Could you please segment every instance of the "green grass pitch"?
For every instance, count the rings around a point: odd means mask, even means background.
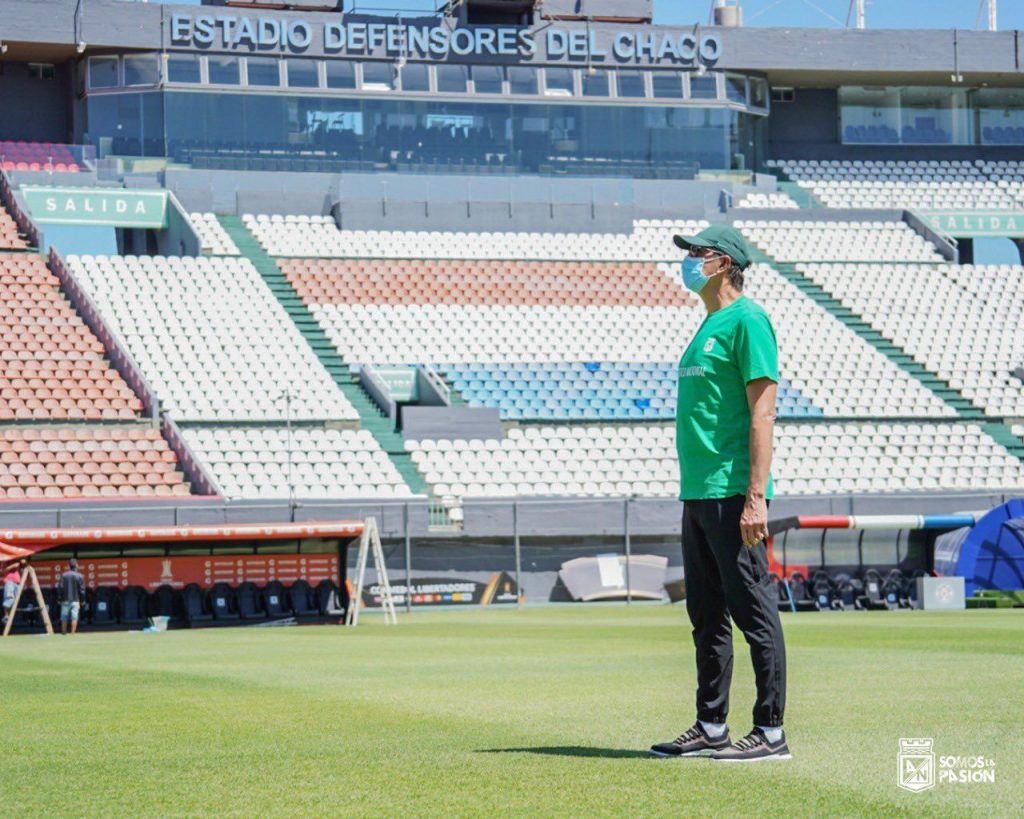
[[[239,628],[150,634],[117,632],[64,638],[28,636],[0,640],[0,679],[5,725],[0,800],[5,815],[468,816],[1022,816],[1024,809],[1024,611],[814,613],[784,616],[790,663],[787,736],[795,758],[789,762],[729,766],[703,759],[661,760],[645,755],[650,742],[670,739],[693,722],[693,647],[683,606],[605,606],[400,613],[397,628],[365,613],[359,627]],[[996,783],[946,784],[916,795],[896,788],[898,738],[934,737],[936,754],[984,755],[996,760]],[[737,736],[749,729],[753,689],[747,648],[738,632],[731,726]]]

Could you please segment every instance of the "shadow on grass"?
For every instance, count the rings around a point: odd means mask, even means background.
[[[528,753],[546,755],[603,758],[651,758],[649,752],[632,749],[619,749],[577,746],[540,746],[538,747],[522,747],[479,749],[475,752],[482,753]]]

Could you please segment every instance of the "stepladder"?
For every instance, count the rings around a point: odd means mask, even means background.
[[[25,587],[30,581],[35,595],[36,602],[39,609],[46,633],[50,635],[54,633],[47,604],[44,597],[34,568],[29,564],[22,573],[21,581],[18,586],[8,620],[4,625],[3,636],[8,636],[12,628]]]
[[[359,542],[359,549],[356,564],[356,580],[346,613],[345,624],[353,626],[358,625],[359,613],[362,602],[362,594],[368,558],[372,554],[383,609],[386,623],[397,624],[397,618],[376,518],[370,517],[365,519],[363,530]]]

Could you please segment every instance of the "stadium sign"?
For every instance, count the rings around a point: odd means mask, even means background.
[[[924,210],[918,212],[924,221],[935,230],[949,236],[964,238],[987,237],[1024,237],[1024,212],[986,210],[966,211]]]
[[[167,227],[167,191],[128,191],[121,189],[54,188],[48,187],[25,187],[23,191],[27,205],[35,220],[41,223],[110,226],[126,228],[142,228],[161,229]]]
[[[670,64],[674,65],[713,64],[722,54],[722,42],[715,34],[696,35],[692,30],[593,30],[553,27],[540,31],[510,26],[474,26],[461,28],[393,23],[331,21],[316,25],[302,18],[178,13],[170,16],[169,46],[224,51],[271,52],[312,56],[325,55],[410,57],[423,59],[446,58],[452,55],[478,58],[503,57],[537,58],[552,61],[592,60],[599,63],[608,59],[623,63]]]

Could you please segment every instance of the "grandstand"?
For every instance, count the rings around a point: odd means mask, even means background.
[[[766,308],[778,335],[780,362],[775,470],[778,514],[977,511],[1024,487],[1024,267],[1019,262],[1024,236],[1024,104],[1014,40],[1000,32],[874,32],[878,46],[868,60],[854,32],[763,30],[754,41],[731,26],[709,26],[691,57],[616,52],[616,43],[648,31],[641,14],[612,19],[524,19],[525,28],[594,34],[586,66],[539,35],[534,54],[419,54],[412,36],[400,61],[378,41],[359,52],[328,44],[335,18],[305,9],[278,10],[281,20],[314,33],[304,49],[285,39],[263,53],[229,41],[226,18],[251,11],[96,0],[68,12],[69,30],[90,32],[75,61],[63,32],[40,43],[28,0],[9,0],[1,61],[12,71],[49,62],[61,82],[26,89],[0,74],[0,92],[53,113],[51,123],[0,122],[0,274],[4,369],[0,384],[0,491],[14,504],[42,497],[48,524],[90,497],[133,499],[110,514],[127,523],[161,523],[171,502],[177,516],[243,521],[377,515],[387,538],[430,538],[455,552],[472,538],[551,537],[628,537],[631,503],[643,505],[642,530],[674,561],[679,473],[672,426],[679,355],[705,317],[700,300],[682,286],[673,235],[729,222],[756,248],[744,291]],[[947,69],[914,60],[913,55],[956,52],[972,93],[949,86]],[[199,12],[217,21],[211,43],[196,35]],[[1006,239],[1000,260],[987,260],[983,240]],[[691,37],[689,30],[654,26],[652,34]],[[810,548],[798,533],[785,536],[790,548]],[[109,21],[119,14],[142,40]]]

